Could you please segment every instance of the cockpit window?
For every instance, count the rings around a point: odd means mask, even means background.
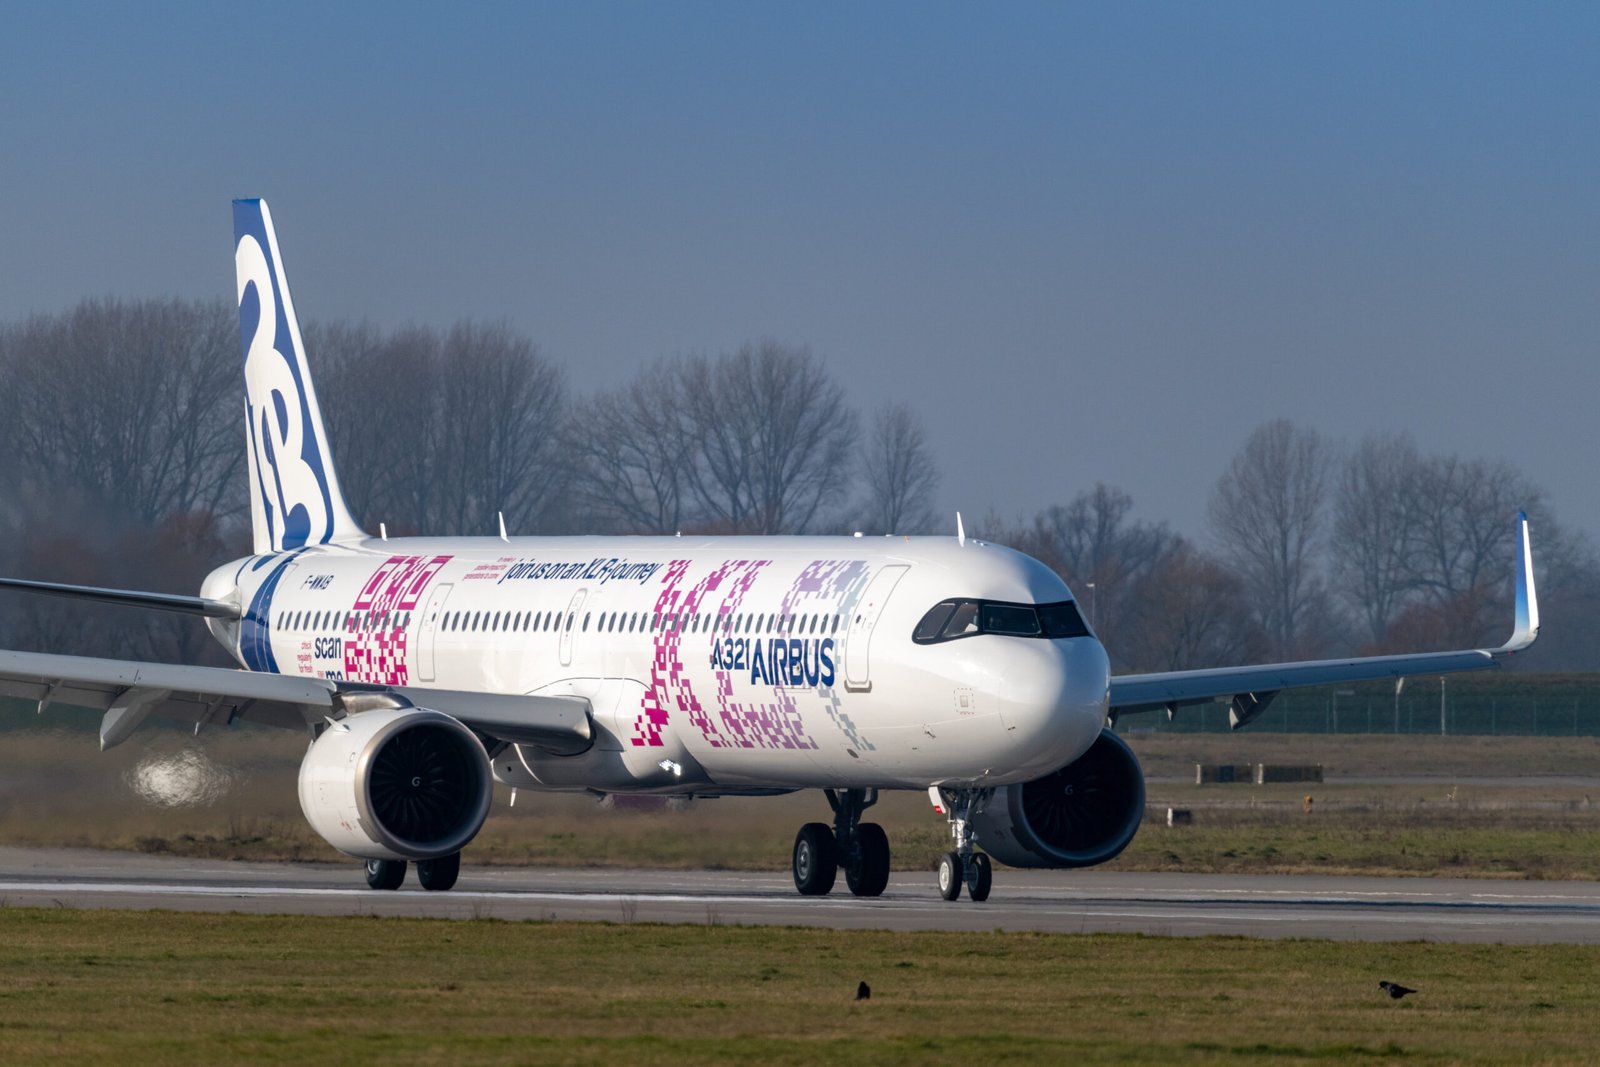
[[[960,637],[979,632],[979,603],[972,601],[962,601],[954,604],[951,614],[940,635],[941,639],[948,639]]]
[[[938,639],[956,603],[948,601],[936,605],[926,613],[914,631],[914,640],[918,642],[928,642]]]
[[[1039,606],[1038,612],[1047,638],[1066,638],[1088,636],[1090,632],[1075,604],[1071,601]]]
[[[936,605],[923,616],[913,633],[913,640],[920,644],[936,643],[979,634],[991,634],[1031,638],[1060,639],[1089,636],[1089,632],[1075,604],[1070,601],[1039,605],[973,600],[947,600]]]
[[[1034,606],[991,603],[985,603],[982,608],[982,632],[1031,637],[1041,635],[1041,629],[1037,610]]]

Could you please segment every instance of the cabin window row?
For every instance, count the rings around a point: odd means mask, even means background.
[[[576,625],[582,632],[661,632],[665,631],[741,633],[770,632],[804,635],[837,633],[841,621],[838,615],[810,614],[729,614],[650,612],[620,612],[584,613],[580,625],[576,613],[548,612],[477,612],[446,612],[442,627],[446,632],[469,631],[521,631],[548,632],[573,629]]]
[[[279,612],[275,628],[294,631],[305,630],[340,630],[347,632],[371,630],[404,629],[410,625],[412,612],[383,611],[379,612],[300,611],[296,612]]]
[[[841,616],[821,614],[741,613],[726,614],[641,612],[602,612],[597,621],[592,613],[585,613],[581,626],[582,631],[611,632],[654,632],[671,631],[740,634],[762,632],[809,635],[838,633]],[[520,611],[510,612],[446,612],[441,627],[444,631],[549,632],[572,629],[577,621],[576,613]],[[291,631],[311,630],[351,632],[410,628],[412,612],[377,612],[300,611],[278,613],[276,628]]]

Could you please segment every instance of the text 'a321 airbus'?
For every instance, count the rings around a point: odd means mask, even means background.
[[[1494,667],[1533,642],[1539,627],[1525,517],[1518,516],[1514,634],[1500,648],[1117,676],[1063,581],[1037,560],[967,537],[373,538],[356,524],[342,498],[270,215],[262,200],[234,201],[237,289],[243,351],[254,554],[214,570],[194,597],[0,579],[9,588],[198,615],[245,670],[0,651],[0,694],[103,710],[101,747],[121,743],[151,714],[207,725],[249,720],[308,732],[298,791],[308,823],[336,849],[363,860],[373,888],[400,886],[410,861],[425,889],[448,890],[488,812],[495,780],[518,789],[717,796],[824,790],[833,818],[801,827],[791,856],[795,886],[804,895],[828,894],[842,868],[851,893],[876,897],[888,883],[891,851],[883,829],[862,817],[884,789],[925,790],[952,827],[953,847],[940,864],[937,887],[946,899],[988,897],[994,858],[1017,867],[1073,868],[1107,862],[1132,840],[1145,810],[1142,769],[1109,725],[1121,714],[1224,700],[1241,727],[1284,688]]]

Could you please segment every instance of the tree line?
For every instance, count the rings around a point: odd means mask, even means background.
[[[803,346],[757,338],[729,352],[661,358],[610,387],[579,395],[562,367],[504,322],[392,329],[337,321],[305,325],[305,338],[344,490],[358,519],[396,534],[493,534],[500,513],[513,533],[933,533],[953,525],[932,510],[940,478],[922,419],[904,402],[858,412],[825,362]],[[1217,479],[1203,541],[1136,517],[1130,496],[1101,483],[1026,517],[987,516],[977,533],[1035,555],[1069,581],[1122,670],[1161,669],[1369,651],[1398,651],[1496,641],[1509,615],[1510,519],[1522,507],[1533,517],[1546,621],[1574,637],[1543,640],[1530,655],[1567,668],[1600,662],[1592,636],[1600,569],[1586,540],[1559,528],[1538,485],[1504,462],[1425,454],[1407,435],[1373,436],[1347,448],[1282,418],[1260,425]],[[87,300],[67,311],[0,325],[0,559],[8,573],[98,584],[192,591],[209,567],[249,550],[237,312],[228,302]],[[192,621],[8,595],[0,605],[3,646],[193,660],[210,642]]]

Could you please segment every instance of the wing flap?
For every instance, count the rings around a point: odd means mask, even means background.
[[[339,695],[347,704],[359,695],[370,695],[394,704],[424,707],[453,716],[480,733],[503,741],[529,745],[558,756],[576,756],[592,747],[594,735],[589,702],[579,697],[509,694],[398,686],[388,687],[339,682]]]
[[[103,749],[125,741],[150,715],[203,725],[229,723],[240,720],[300,730],[329,718],[359,713],[367,707],[424,707],[450,714],[481,733],[505,741],[531,745],[558,755],[577,755],[591,747],[594,737],[588,702],[579,698],[365,685],[230,669],[0,650],[0,695],[36,701],[41,712],[54,703],[106,712],[100,729]]]
[[[53,703],[107,712],[102,728],[102,747],[109,747],[125,739],[149,714],[201,724],[230,722],[241,718],[267,725],[300,729],[325,717],[333,709],[334,685],[322,680],[218,668],[0,650],[0,695],[37,701],[40,712]]]

